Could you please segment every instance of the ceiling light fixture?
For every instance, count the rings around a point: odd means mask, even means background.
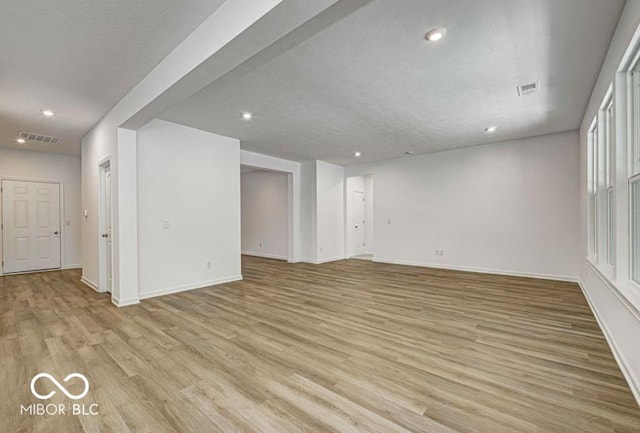
[[[410,151],[406,151],[405,150],[404,155],[413,155],[414,153],[414,151],[408,150]]]
[[[245,120],[251,120],[253,116],[252,113],[248,112],[243,112],[242,114],[242,118]]]
[[[18,138],[16,139],[17,143],[22,144],[23,144],[27,141],[23,138]]]
[[[436,28],[429,30],[425,35],[425,39],[429,41],[434,42],[441,40],[446,34],[446,29],[442,28]]]
[[[361,152],[357,151],[354,153],[354,155],[357,159],[358,158],[362,155]]]
[[[491,126],[486,128],[485,127],[485,132],[490,133],[496,132],[497,128],[496,126]]]
[[[47,117],[50,117],[54,116],[55,113],[53,111],[46,109],[44,110],[42,110],[42,114]]]

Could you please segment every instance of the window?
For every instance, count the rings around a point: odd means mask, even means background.
[[[631,221],[631,253],[632,257],[631,276],[632,280],[640,284],[640,176],[637,176],[631,180]]]
[[[610,100],[604,112],[604,147],[603,151],[604,165],[604,176],[606,188],[606,261],[607,265],[613,266],[615,254],[615,225],[614,190],[614,153],[615,147],[613,144],[614,133],[613,122],[613,102]]]
[[[593,125],[589,133],[588,166],[588,248],[589,256],[593,258],[597,258],[597,168],[598,140],[598,131],[596,119],[594,119]]]

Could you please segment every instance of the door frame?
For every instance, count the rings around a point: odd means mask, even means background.
[[[349,228],[352,234],[351,237],[351,245],[350,250],[351,254],[347,254],[348,257],[352,257],[364,254],[366,242],[368,226],[366,215],[366,204],[367,196],[363,187],[363,190],[356,189],[352,190],[351,203],[351,219]],[[358,252],[355,247],[355,236],[356,232],[355,223],[355,210],[356,206],[355,199],[356,194],[361,194],[363,201],[363,223],[364,227],[362,231],[363,233],[363,238],[364,242],[362,246],[363,250]]]
[[[107,292],[106,288],[107,284],[106,267],[107,248],[106,243],[101,241],[101,233],[104,233],[106,229],[106,222],[104,217],[105,213],[105,171],[108,166],[111,171],[111,217],[112,229],[114,224],[113,213],[113,166],[110,156],[98,162],[97,166],[99,171],[98,212],[98,222],[96,235],[99,243],[98,250],[98,292],[103,293]],[[112,265],[111,269],[112,275],[112,281],[115,282],[113,261],[114,257],[113,238],[112,241],[112,255],[111,253]]]
[[[64,181],[47,179],[26,178],[22,177],[6,176],[0,175],[0,187],[3,180],[28,182],[45,183],[58,184],[60,191],[60,202],[59,206],[60,212],[60,267],[54,269],[30,271],[12,273],[9,275],[27,274],[32,273],[58,271],[66,268],[65,250],[66,238],[66,231],[65,202]],[[4,230],[0,230],[0,262],[4,261],[4,237]],[[0,223],[4,224],[3,217],[2,201],[0,198]],[[0,276],[4,275],[3,266],[0,265]]]

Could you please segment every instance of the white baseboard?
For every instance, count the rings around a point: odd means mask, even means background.
[[[346,256],[342,255],[338,255],[340,256],[329,257],[331,258],[318,259],[308,260],[302,260],[307,263],[317,264],[321,264],[335,261],[344,260],[346,259]]]
[[[580,280],[579,285],[599,326],[603,333],[618,365],[624,376],[639,406],[640,404],[640,376],[635,371],[631,362],[629,362],[615,339],[607,324],[603,319],[595,303],[589,294],[583,283]],[[616,288],[611,285],[611,283],[604,278],[598,269],[589,264],[594,269],[595,273],[609,290],[613,291],[614,295],[624,304],[618,293]],[[624,305],[624,308],[629,308],[629,305]]]
[[[372,260],[373,262],[402,265],[424,267],[471,272],[489,274],[512,276],[542,279],[560,281],[575,282],[579,282],[578,277],[558,275],[523,272],[492,269],[452,265],[446,265],[435,263],[423,262],[400,260],[376,257],[374,256]]]
[[[267,253],[244,250],[240,252],[243,255],[253,256],[257,257],[273,259],[282,260],[288,261],[288,256],[284,255],[271,254]]]
[[[112,303],[118,307],[123,307],[138,304],[140,303],[140,299],[137,297],[128,298],[122,299],[116,298],[116,297],[112,295]]]
[[[69,264],[64,266],[64,269],[80,269],[82,268],[82,264]]]
[[[236,276],[228,277],[212,280],[195,283],[169,288],[160,289],[152,291],[145,292],[139,294],[139,299],[146,299],[154,297],[178,293],[191,290],[198,289],[206,287],[230,282],[242,280],[243,278],[241,274]]]
[[[80,281],[94,290],[100,293],[99,287],[98,284],[95,283],[84,276],[82,276]]]

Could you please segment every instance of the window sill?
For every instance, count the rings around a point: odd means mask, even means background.
[[[626,307],[640,320],[640,285],[630,280],[625,283],[627,284],[620,284],[608,275],[608,272],[595,264],[593,257],[587,257],[587,262],[604,284],[608,286]]]

